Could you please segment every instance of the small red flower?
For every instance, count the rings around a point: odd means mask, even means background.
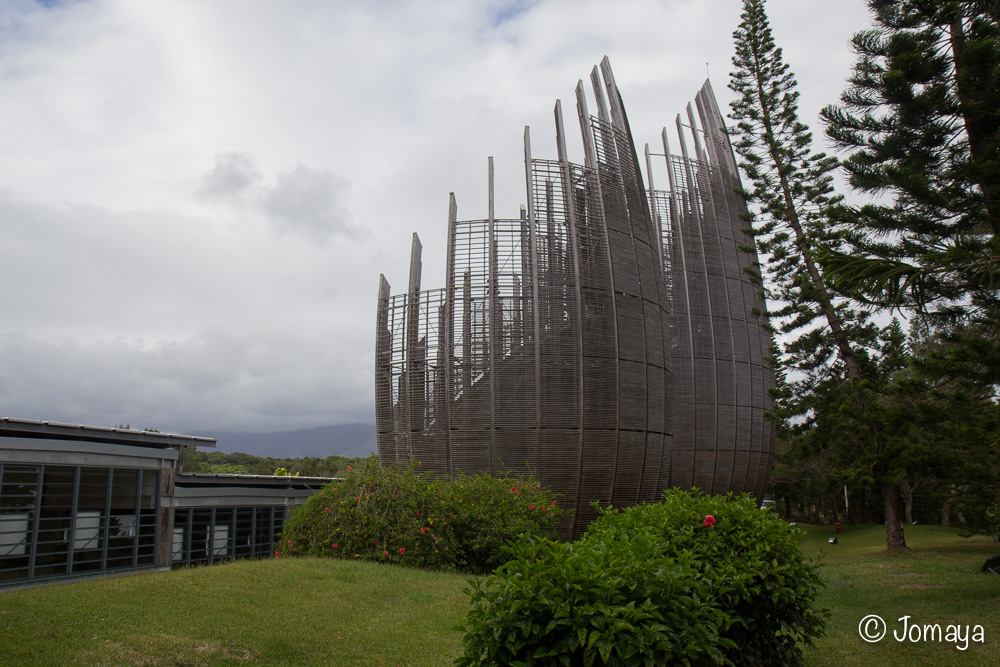
[[[331,546],[335,549],[339,549],[339,548],[338,544],[334,544]]]
[[[378,546],[379,545],[379,541],[375,541],[374,544],[376,546]]]
[[[511,491],[514,492],[516,492],[516,487],[511,487]]]
[[[405,548],[400,548],[399,550],[399,554],[401,555],[405,554]]]
[[[347,470],[350,471],[352,470],[352,467],[351,466],[347,466]]]
[[[420,529],[420,534],[424,534],[426,528],[422,527]]]
[[[434,541],[437,541],[439,539],[438,536],[434,535],[433,537]]]
[[[716,519],[711,515],[707,515],[703,521],[703,524],[705,527],[712,528],[716,522]]]
[[[384,556],[388,557],[389,556],[389,552],[388,551],[384,551]]]
[[[533,510],[534,509],[534,505],[533,504],[529,504],[528,508],[529,510]]]
[[[290,545],[292,544],[292,541],[291,540],[287,540],[287,544]]]
[[[279,556],[279,552],[276,550],[275,549],[274,556],[276,558],[280,557]]]
[[[421,516],[419,512],[415,512],[415,516],[418,517],[420,517]]]
[[[554,501],[550,504],[553,506],[555,506],[557,504],[556,501]]]
[[[359,501],[360,499],[359,495],[357,498],[356,496],[356,501]]]
[[[327,507],[325,509],[326,512],[330,512],[331,508]]]

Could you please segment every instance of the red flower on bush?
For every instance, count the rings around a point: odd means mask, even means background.
[[[339,548],[338,544],[334,544],[331,546],[335,549],[339,549]]]
[[[405,548],[400,548],[399,550],[399,554],[401,555],[405,554]]]
[[[358,497],[355,498],[357,502],[358,501],[360,500],[360,499],[359,495]]]
[[[389,556],[389,552],[388,551],[384,551],[384,556],[387,557]]]
[[[419,512],[415,512],[415,516],[418,517],[420,517],[421,516]]]
[[[534,505],[533,504],[529,504],[528,508],[529,510],[533,510],[534,509]]]
[[[347,470],[350,471],[352,470],[352,467],[351,466],[347,466]]]
[[[275,549],[274,556],[276,558],[280,557],[279,556],[279,552],[276,550]]]
[[[707,515],[703,521],[703,524],[705,527],[712,528],[716,522],[716,519],[711,515]]]
[[[326,512],[330,512],[331,508],[327,507],[325,509]]]

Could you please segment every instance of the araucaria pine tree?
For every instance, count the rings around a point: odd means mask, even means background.
[[[868,397],[863,382],[873,370],[866,348],[875,344],[876,330],[848,302],[831,293],[815,255],[820,247],[837,247],[838,239],[832,235],[825,213],[839,198],[833,195],[831,172],[837,167],[836,159],[812,151],[812,137],[807,127],[798,119],[796,82],[773,39],[763,0],[744,0],[741,24],[734,34],[736,49],[729,87],[738,95],[731,105],[734,147],[750,186],[743,194],[754,216],[753,232],[764,261],[764,286],[771,308],[770,319],[782,344],[778,370],[787,372],[788,392],[777,400],[778,413],[786,417],[797,414],[812,418],[831,392],[849,395],[864,419]],[[905,547],[901,525],[902,503],[898,481],[881,479],[885,503],[888,547]],[[867,450],[880,452],[878,426],[871,424],[864,430]]]
[[[995,0],[868,0],[875,28],[857,33],[851,42],[858,58],[841,104],[823,109],[828,134],[849,156],[844,163],[852,188],[883,199],[861,207],[845,207],[838,213],[851,231],[849,247],[823,256],[839,287],[882,306],[908,305],[940,315],[996,314],[1000,308],[1000,3]]]

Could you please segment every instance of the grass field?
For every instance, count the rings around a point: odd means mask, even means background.
[[[834,533],[833,527],[802,526],[808,533],[801,546],[808,556],[823,553],[821,575],[826,586],[819,599],[819,605],[831,611],[826,636],[806,653],[809,666],[879,665],[1000,666],[1000,576],[979,573],[985,559],[1000,553],[1000,545],[982,536],[962,537],[961,530],[930,526],[917,526],[906,529],[907,551],[889,553],[885,548],[885,526],[846,526],[836,546],[825,543]],[[904,636],[903,623],[897,619],[908,615],[910,625],[940,624],[943,636],[949,623],[965,627],[983,626],[984,643],[968,643],[967,650],[956,649],[956,642],[895,640],[895,635]],[[888,631],[881,641],[869,644],[859,637],[859,622],[872,613],[884,619]]]
[[[139,665],[150,667],[212,665],[449,666],[461,650],[461,635],[451,628],[465,616],[469,599],[462,591],[467,577],[366,563],[305,558],[238,562],[190,569],[111,578],[0,593],[0,665]]]
[[[0,593],[0,665],[141,665],[151,667],[213,665],[448,666],[461,650],[461,633],[453,629],[467,611],[466,577],[357,562],[309,559],[281,559],[223,565],[87,581]],[[801,525],[808,532],[801,545],[809,556],[825,551],[821,573],[826,585],[818,604],[832,611],[826,637],[806,653],[809,666],[858,665],[1000,665],[1000,577],[978,573],[984,559],[1000,552],[1000,546],[982,537],[961,538],[959,530],[919,526],[906,530],[911,551],[887,554],[882,526],[846,527],[838,545],[825,544],[833,528]],[[984,626],[985,644],[972,643],[962,652],[951,642],[897,642],[892,638],[905,614],[919,624]],[[878,643],[868,644],[858,636],[858,623],[869,614],[879,614],[888,624],[888,635]]]

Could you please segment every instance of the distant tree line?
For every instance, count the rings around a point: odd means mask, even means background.
[[[183,468],[184,472],[193,473],[272,475],[281,468],[289,475],[324,477],[342,477],[346,475],[349,466],[356,469],[370,461],[370,457],[348,458],[343,456],[288,458],[261,457],[238,452],[228,454],[216,451],[189,451],[185,453]]]

